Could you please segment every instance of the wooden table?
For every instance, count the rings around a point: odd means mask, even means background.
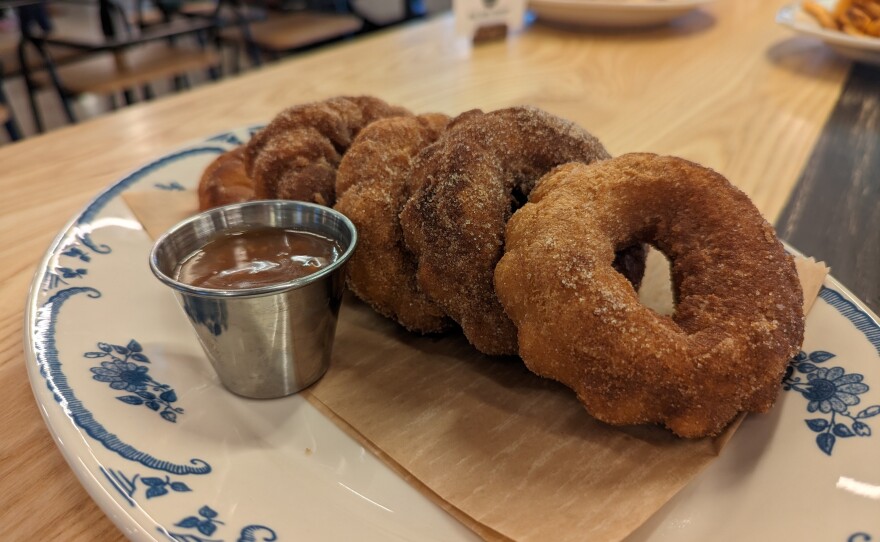
[[[880,308],[877,288],[880,242],[878,199],[880,164],[877,136],[877,72],[864,68],[854,69],[813,40],[795,37],[773,23],[774,14],[782,1],[722,0],[665,28],[633,33],[583,33],[536,24],[507,40],[473,47],[455,37],[451,18],[446,17],[409,26],[307,55],[250,74],[57,131],[0,149],[0,230],[2,237],[0,365],[0,540],[111,540],[123,537],[86,494],[56,448],[38,413],[26,376],[22,340],[23,308],[36,263],[67,220],[101,189],[131,169],[186,142],[232,127],[267,119],[287,105],[342,94],[373,94],[418,111],[460,112],[474,107],[492,109],[526,102],[575,120],[599,136],[613,154],[641,150],[676,154],[715,168],[748,193],[769,220],[780,220],[780,232],[798,248],[830,261],[834,273],[875,309]]]

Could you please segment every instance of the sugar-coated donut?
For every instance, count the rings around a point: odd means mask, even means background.
[[[254,198],[254,189],[253,182],[248,176],[245,170],[244,157],[244,147],[240,146],[224,153],[217,157],[203,172],[198,188],[199,206],[201,211],[224,205],[248,201]]]
[[[555,166],[571,161],[590,162],[610,157],[596,138],[575,124],[533,107],[515,107],[487,113],[469,111],[457,117],[436,143],[422,151],[412,169],[411,179],[418,187],[402,210],[400,217],[407,246],[418,258],[418,282],[421,289],[461,326],[469,341],[484,354],[517,354],[516,330],[494,295],[493,271],[504,250],[504,226],[514,210],[524,203],[536,181]]]
[[[412,188],[407,183],[413,159],[422,149],[435,141],[445,129],[450,117],[440,114],[393,117],[376,121],[360,132],[339,165],[336,181],[337,202],[335,208],[350,218],[358,230],[358,247],[346,266],[348,285],[354,293],[381,314],[396,320],[409,330],[425,333],[442,331],[450,322],[443,310],[425,296],[417,285],[415,260],[404,245],[398,215]]]
[[[590,165],[568,164],[547,175],[531,194],[530,201],[507,222],[506,252],[495,270],[496,294],[518,329],[519,353],[531,371],[572,387],[591,415],[611,424],[661,423],[682,437],[700,437],[719,433],[740,411],[766,412],[776,399],[784,369],[801,344],[804,331],[803,296],[793,262],[772,230],[749,199],[718,173],[682,159],[645,154],[630,154]],[[616,249],[636,242],[653,244],[669,258],[676,302],[674,317],[661,316],[640,304],[632,286],[611,265]]]
[[[406,109],[388,104],[378,98],[362,96],[358,97],[339,97],[292,107],[278,114],[267,127],[256,134],[247,145],[245,155],[247,175],[254,180],[256,197],[260,199],[289,199],[307,201],[332,206],[335,200],[335,184],[336,170],[342,157],[359,131],[372,122],[381,118],[406,115],[410,114]]]

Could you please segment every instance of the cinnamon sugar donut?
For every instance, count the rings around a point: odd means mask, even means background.
[[[359,97],[337,97],[318,102],[294,106],[278,114],[267,127],[255,135],[247,145],[245,155],[247,175],[254,180],[256,197],[262,199],[295,199],[332,206],[335,200],[335,183],[336,169],[342,157],[359,131],[372,122],[381,118],[409,115],[408,111],[400,107],[392,106],[377,98],[363,96]]]
[[[245,170],[244,155],[245,146],[240,146],[217,157],[203,172],[198,188],[199,206],[202,211],[224,205],[241,202],[248,201],[254,198],[254,187],[253,182],[248,176]]]
[[[415,280],[416,263],[404,245],[398,215],[411,190],[406,183],[413,159],[422,149],[437,140],[449,121],[449,117],[441,114],[426,114],[418,116],[396,117],[378,120],[361,131],[339,164],[336,180],[337,202],[335,208],[350,218],[357,228],[359,239],[358,247],[346,267],[350,289],[379,313],[396,320],[409,330],[425,333],[440,331],[449,325],[445,312],[422,293]]]
[[[536,181],[553,167],[571,161],[591,162],[609,158],[608,154],[598,140],[580,127],[534,107],[515,107],[487,113],[472,111],[459,115],[437,142],[420,153],[411,172],[412,183],[421,184],[401,211],[400,220],[407,246],[418,258],[417,281],[422,290],[461,326],[469,341],[481,352],[494,355],[517,354],[516,330],[494,295],[493,270],[504,249],[504,226],[515,209],[523,204]]]
[[[683,438],[718,434],[740,411],[764,412],[776,401],[784,368],[803,340],[802,292],[791,257],[786,254],[774,231],[746,196],[717,173],[682,159],[645,154],[631,154],[591,165],[568,164],[544,177],[526,205],[507,223],[505,253],[494,273],[498,297],[517,327],[520,355],[531,370],[573,388],[591,415],[611,424],[661,423]],[[677,304],[674,317],[661,316],[640,304],[632,286],[611,267],[615,249],[636,242],[651,243],[669,257]]]

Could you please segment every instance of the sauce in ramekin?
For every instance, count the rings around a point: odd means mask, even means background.
[[[314,233],[282,228],[262,228],[253,230],[224,233],[183,259],[175,270],[175,278],[180,282],[198,287],[222,290],[232,290],[253,288],[290,281],[310,275],[330,265],[337,260],[342,252],[340,245],[333,240]]]

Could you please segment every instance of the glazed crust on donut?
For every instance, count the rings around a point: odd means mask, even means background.
[[[554,166],[571,161],[591,162],[608,158],[608,154],[597,139],[576,125],[534,107],[517,107],[486,113],[471,110],[456,118],[438,142],[421,152],[411,172],[412,182],[421,185],[403,208],[400,218],[407,246],[418,258],[418,282],[421,289],[461,326],[469,341],[481,352],[494,355],[517,353],[516,330],[496,298],[493,283],[493,270],[504,249],[504,226],[514,209],[523,203],[537,180]]]
[[[416,263],[404,245],[398,215],[402,206],[409,196],[407,181],[412,162],[419,151],[436,140],[449,122],[449,117],[441,114],[426,114],[418,116],[396,117],[378,120],[361,131],[339,165],[336,181],[337,202],[335,208],[350,218],[358,230],[358,247],[346,266],[348,285],[354,293],[381,314],[396,320],[409,330],[425,333],[441,331],[449,325],[445,312],[422,293],[415,280]]]
[[[337,97],[318,102],[294,106],[278,114],[267,127],[255,135],[246,146],[245,157],[247,174],[254,180],[256,197],[260,199],[289,199],[309,201],[329,206],[334,204],[336,170],[342,157],[359,131],[372,122],[381,118],[409,115],[409,111],[396,106],[392,106],[377,98],[363,96],[359,97]]]
[[[244,157],[244,145],[219,155],[203,172],[198,188],[199,206],[201,211],[224,205],[248,201],[254,198],[254,189],[253,182],[248,176],[245,170]]]
[[[572,164],[561,167],[543,179],[528,203],[507,223],[507,251],[494,272],[499,299],[518,328],[520,354],[530,370],[573,388],[591,415],[611,424],[661,423],[683,438],[717,435],[740,411],[764,412],[774,404],[785,367],[803,340],[802,290],[791,257],[787,255],[772,229],[747,197],[718,173],[681,159],[647,154],[631,154],[591,165]],[[635,241],[653,244],[669,258],[677,304],[673,318],[661,316],[640,304],[634,289],[610,266],[616,248]]]

